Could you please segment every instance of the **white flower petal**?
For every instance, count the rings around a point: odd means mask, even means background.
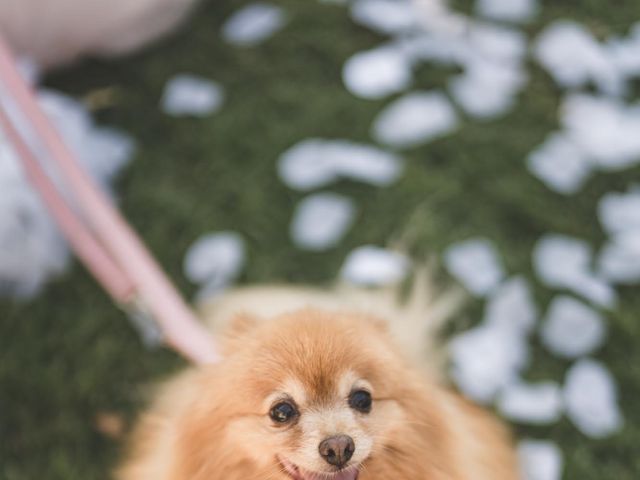
[[[326,185],[342,178],[346,178],[367,183],[378,186],[386,186],[397,180],[403,170],[403,165],[399,157],[393,154],[369,145],[342,140],[306,139],[296,144],[281,155],[278,164],[278,169],[280,177],[289,187],[300,190],[308,190]]]
[[[585,154],[565,135],[558,133],[554,133],[547,138],[544,143],[531,153],[528,158],[527,163],[529,170],[552,190],[567,195],[575,193],[582,187],[592,170],[592,166]]]
[[[556,444],[552,442],[528,439],[525,439],[518,444],[518,457],[521,468],[523,480],[560,480],[562,476],[563,464],[563,459],[562,452]]]
[[[190,74],[181,74],[175,76],[167,83],[161,100],[161,104],[163,111],[169,115],[176,116],[193,116],[202,117],[210,115],[219,110],[224,100],[224,96],[223,89],[215,82]]]
[[[457,128],[457,116],[448,99],[440,93],[434,92],[413,92],[402,97],[386,107],[378,116],[374,122],[372,132],[375,139],[380,142],[394,147],[405,148],[422,144],[451,133]]]
[[[622,427],[623,419],[617,403],[617,395],[614,381],[610,373],[602,364],[590,359],[584,359],[573,365],[567,373],[564,389],[564,395],[567,415],[580,431],[591,438],[601,438],[609,436],[615,433]]]
[[[492,243],[485,239],[471,239],[450,246],[445,252],[444,259],[447,270],[456,278],[473,294],[477,296],[482,296],[486,295],[496,288],[504,277],[504,271]]]
[[[552,353],[565,358],[576,358],[591,353],[604,343],[606,330],[604,321],[600,314],[581,302],[569,296],[560,296],[553,299],[541,328],[541,337],[544,344]]]
[[[285,26],[287,20],[283,9],[274,5],[263,2],[257,2],[247,6],[236,12],[224,23],[222,30],[222,35],[225,41],[231,44],[241,46],[252,46],[261,43],[269,38]]]
[[[498,408],[502,415],[513,421],[529,424],[542,425],[557,422],[562,414],[563,402],[560,386],[554,382],[544,382],[533,384],[528,384],[521,382],[515,382],[506,386],[498,398]]]
[[[244,243],[241,237],[235,232],[217,232],[203,235],[190,246],[185,256],[183,266],[184,274],[191,282],[201,284],[213,282],[224,286],[234,280],[240,273],[245,261]]]
[[[351,252],[343,264],[340,275],[342,279],[357,285],[376,286],[395,284],[404,279],[408,272],[410,265],[408,259],[400,253],[373,246],[367,245],[358,248]]]
[[[538,13],[539,9],[538,0],[476,0],[476,11],[483,16],[495,20],[515,22],[525,22],[531,19]]]
[[[348,90],[356,96],[369,99],[379,99],[401,91],[408,87],[412,80],[412,69],[408,59],[400,49],[389,46],[384,46],[371,50],[357,53],[347,60],[343,68],[343,81]]]
[[[356,210],[354,202],[350,199],[341,195],[330,193],[320,193],[309,196],[302,200],[296,208],[291,225],[291,235],[294,242],[298,247],[306,250],[321,251],[337,245],[353,222]]]

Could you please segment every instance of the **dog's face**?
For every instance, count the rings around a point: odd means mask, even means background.
[[[402,424],[405,416],[396,396],[401,395],[400,374],[402,364],[381,327],[364,318],[337,316],[305,311],[262,324],[249,337],[239,336],[235,342],[239,346],[235,361],[238,368],[236,379],[238,402],[245,413],[230,421],[227,430],[230,439],[250,457],[262,465],[272,465],[294,480],[352,480],[357,478],[359,470],[366,467],[367,460],[384,446],[385,439]]]
[[[136,434],[132,459],[122,470],[121,479],[162,478],[198,480],[356,480],[361,470],[364,477],[375,479],[514,479],[516,468],[512,449],[506,433],[485,414],[446,391],[434,380],[412,370],[392,344],[384,327],[366,318],[309,311],[301,312],[262,322],[236,321],[223,340],[224,360],[219,365],[187,371],[167,385],[143,420]]]
[[[292,377],[284,381],[264,400],[263,411],[268,412],[264,420],[273,444],[278,446],[277,458],[290,475],[296,479],[313,478],[314,473],[332,474],[339,479],[355,478],[357,470],[371,453],[377,431],[376,422],[381,415],[380,406],[374,403],[375,392],[370,383],[352,371],[344,371],[334,381],[325,385],[307,384],[302,380]]]

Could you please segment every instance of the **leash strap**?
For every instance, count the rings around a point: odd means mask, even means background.
[[[0,83],[3,89],[0,123],[22,162],[25,171],[75,252],[90,272],[116,302],[126,309],[150,314],[158,323],[166,343],[193,362],[199,364],[214,363],[220,359],[213,339],[178,293],[136,234],[78,162],[74,154],[65,143],[59,133],[41,109],[31,88],[24,80],[4,39],[0,37]],[[56,167],[83,213],[81,217],[68,205],[42,167],[35,152],[46,152],[46,159]],[[36,138],[39,143],[35,148],[25,139]],[[28,137],[20,128],[24,125],[30,129]]]

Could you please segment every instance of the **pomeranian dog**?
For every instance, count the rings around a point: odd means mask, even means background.
[[[418,368],[413,360],[429,363],[420,345],[432,345],[433,331],[450,310],[451,298],[427,310],[400,308],[385,295],[373,292],[319,292],[302,289],[274,288],[245,289],[226,296],[203,309],[223,345],[224,361],[218,365],[190,369],[164,385],[134,431],[127,459],[115,476],[120,480],[256,480],[515,480],[519,475],[509,433],[495,418],[449,390],[434,368]],[[369,314],[373,310],[383,314],[383,319]],[[401,338],[412,338],[404,345]],[[421,336],[430,340],[414,341]]]
[[[0,30],[17,53],[33,60],[41,67],[46,68],[67,63],[85,55],[116,55],[126,53],[138,48],[168,32],[184,18],[197,0],[0,0]]]

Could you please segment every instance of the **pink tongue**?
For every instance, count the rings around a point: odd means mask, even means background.
[[[351,468],[332,474],[322,474],[307,472],[297,467],[287,460],[282,458],[279,460],[287,472],[291,476],[293,480],[357,480],[359,471],[357,468]]]
[[[333,480],[356,480],[358,476],[358,470],[356,469],[349,469],[349,470],[337,473],[333,478]]]
[[[347,470],[339,472],[330,476],[323,475],[310,473],[301,473],[302,480],[328,480],[326,479],[335,480],[356,480],[358,477],[358,469],[352,468]]]

